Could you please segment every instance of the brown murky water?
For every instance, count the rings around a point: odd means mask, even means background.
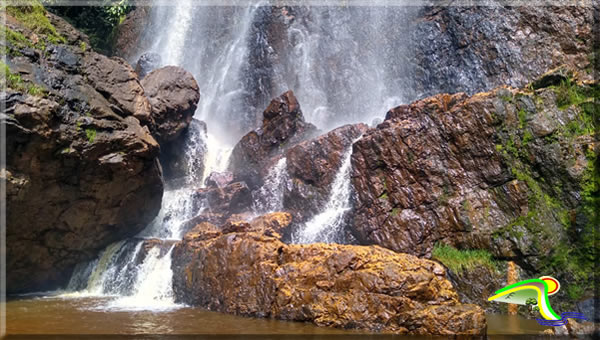
[[[327,339],[344,335],[361,339],[375,337],[380,340],[381,336],[369,335],[354,331],[317,327],[309,323],[286,322],[269,319],[245,318],[203,310],[198,308],[185,307],[164,311],[122,311],[106,310],[104,307],[110,298],[96,298],[21,297],[6,302],[6,321],[8,338],[31,339],[49,338],[59,339],[83,338],[87,339],[126,338],[111,336],[99,336],[104,334],[121,335],[137,335],[129,338],[147,338],[158,339],[166,336],[150,336],[154,334],[171,334],[168,339],[190,338],[185,334],[198,334],[221,335],[217,338],[235,338],[235,334],[241,335],[246,334],[263,335],[259,338],[281,338],[293,334],[300,334],[311,339]],[[530,320],[502,315],[488,315],[488,339],[503,339],[515,334],[538,334],[545,329],[537,324],[535,320]],[[237,339],[249,338],[242,336]]]

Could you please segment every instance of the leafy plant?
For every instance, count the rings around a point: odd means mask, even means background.
[[[96,137],[96,130],[92,128],[88,128],[86,129],[85,129],[87,140],[88,138],[89,143],[93,143]]]

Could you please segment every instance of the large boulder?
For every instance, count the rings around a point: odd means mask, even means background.
[[[7,28],[13,36],[21,35],[32,44],[25,44],[19,40],[7,40],[7,69],[12,76],[6,84],[8,89],[0,94],[7,109],[0,114],[2,124],[6,124],[7,161],[1,175],[7,186],[6,253],[7,291],[13,293],[54,289],[67,282],[76,263],[92,259],[108,244],[136,234],[152,220],[160,208],[163,189],[161,170],[158,160],[159,146],[146,127],[139,123],[150,117],[150,105],[135,74],[129,65],[119,58],[108,58],[81,47],[86,37],[77,34],[66,23],[51,16],[52,22],[59,23],[57,34],[65,34],[66,38],[50,38],[43,33],[30,31],[26,25],[7,15]],[[76,45],[56,43],[65,41]]]
[[[437,263],[375,246],[370,247],[328,244],[287,245],[278,240],[278,234],[241,222],[222,229],[204,224],[186,235],[173,251],[173,286],[177,301],[217,311],[240,315],[273,318],[292,321],[308,321],[320,326],[359,329],[378,332],[409,334],[484,334],[486,330],[485,315],[478,306],[460,304],[451,284],[445,277],[444,268]],[[282,219],[283,223],[289,223],[289,219]]]
[[[262,179],[266,174],[276,155],[280,154],[293,145],[316,134],[316,129],[312,124],[305,122],[298,102],[293,93],[289,91],[272,100],[263,114],[262,128],[247,133],[236,145],[231,154],[229,168],[233,173],[236,180],[246,182],[250,189],[254,190],[262,184]]]
[[[156,138],[161,144],[170,142],[178,138],[181,134],[190,124],[197,107],[200,96],[198,85],[192,74],[181,68],[176,66],[167,66],[151,72],[143,78],[141,83],[152,108],[152,122],[151,131]]]

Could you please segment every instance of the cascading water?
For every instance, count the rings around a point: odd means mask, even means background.
[[[343,226],[345,214],[351,209],[350,201],[351,191],[351,186],[350,179],[352,146],[344,156],[343,161],[333,181],[331,188],[330,196],[322,212],[311,218],[306,224],[295,231],[292,235],[292,243],[310,243],[321,242],[328,243],[341,242],[342,238],[341,234],[341,230]]]
[[[201,129],[199,124],[191,124],[183,150],[187,176],[167,181],[161,209],[155,220],[135,238],[109,246],[97,260],[78,266],[71,281],[70,288],[83,294],[118,296],[105,307],[123,309],[161,309],[175,307],[171,287],[171,240],[182,239],[182,224],[200,212],[191,199],[195,189],[202,186],[210,172],[225,171],[233,144],[243,134],[257,126],[258,116],[270,98],[288,89],[293,90],[301,103],[306,119],[324,130],[348,122],[368,121],[409,98],[408,71],[404,69],[402,59],[407,58],[402,46],[403,30],[409,10],[403,7],[328,7],[324,6],[293,7],[253,0],[247,6],[203,6],[201,2],[183,0],[172,6],[157,6],[152,9],[151,25],[146,29],[145,38],[152,42],[151,51],[159,54],[163,65],[178,65],[191,72],[197,80],[201,94],[195,118],[206,122],[208,132]],[[321,213],[316,215],[292,236],[294,242],[302,243],[339,241],[345,213],[350,209],[350,152],[348,150],[333,183],[329,199]],[[280,158],[264,180],[265,185],[253,193],[254,203],[253,210],[257,214],[283,209],[283,190],[287,179],[285,158]],[[283,26],[272,25],[278,12],[283,13]],[[279,37],[286,42],[272,47],[273,37]],[[159,239],[155,244],[145,239]],[[272,31],[277,26],[282,32]]]
[[[287,165],[286,158],[283,157],[272,167],[267,175],[264,179],[264,185],[253,193],[253,210],[256,215],[283,210],[283,202],[284,188],[287,177],[286,167]]]

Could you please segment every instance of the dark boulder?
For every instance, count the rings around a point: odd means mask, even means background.
[[[245,181],[253,191],[262,184],[262,180],[272,162],[272,157],[280,154],[295,144],[316,134],[316,129],[312,124],[305,122],[298,102],[292,92],[289,91],[274,99],[263,113],[262,127],[247,134],[237,143],[232,152],[229,168],[233,173],[236,181]]]
[[[368,125],[362,124],[346,125],[329,132],[291,147],[285,154],[289,184],[285,186],[284,195],[284,209],[294,212],[295,221],[300,222],[321,211],[323,205],[328,199],[333,181],[341,166],[344,158],[352,149],[352,144],[368,129]]]
[[[189,125],[195,112],[200,96],[198,85],[192,74],[179,67],[173,66],[167,66],[162,68],[155,70],[148,74],[142,81],[143,88],[152,108],[152,123],[150,127],[151,132],[161,144],[170,142],[178,138]]]
[[[252,201],[251,193],[247,185],[243,182],[234,182],[222,188],[218,187],[211,187],[198,189],[194,195],[194,199],[199,210],[203,207],[205,212],[222,215],[226,218],[232,215],[248,211],[251,205]]]

